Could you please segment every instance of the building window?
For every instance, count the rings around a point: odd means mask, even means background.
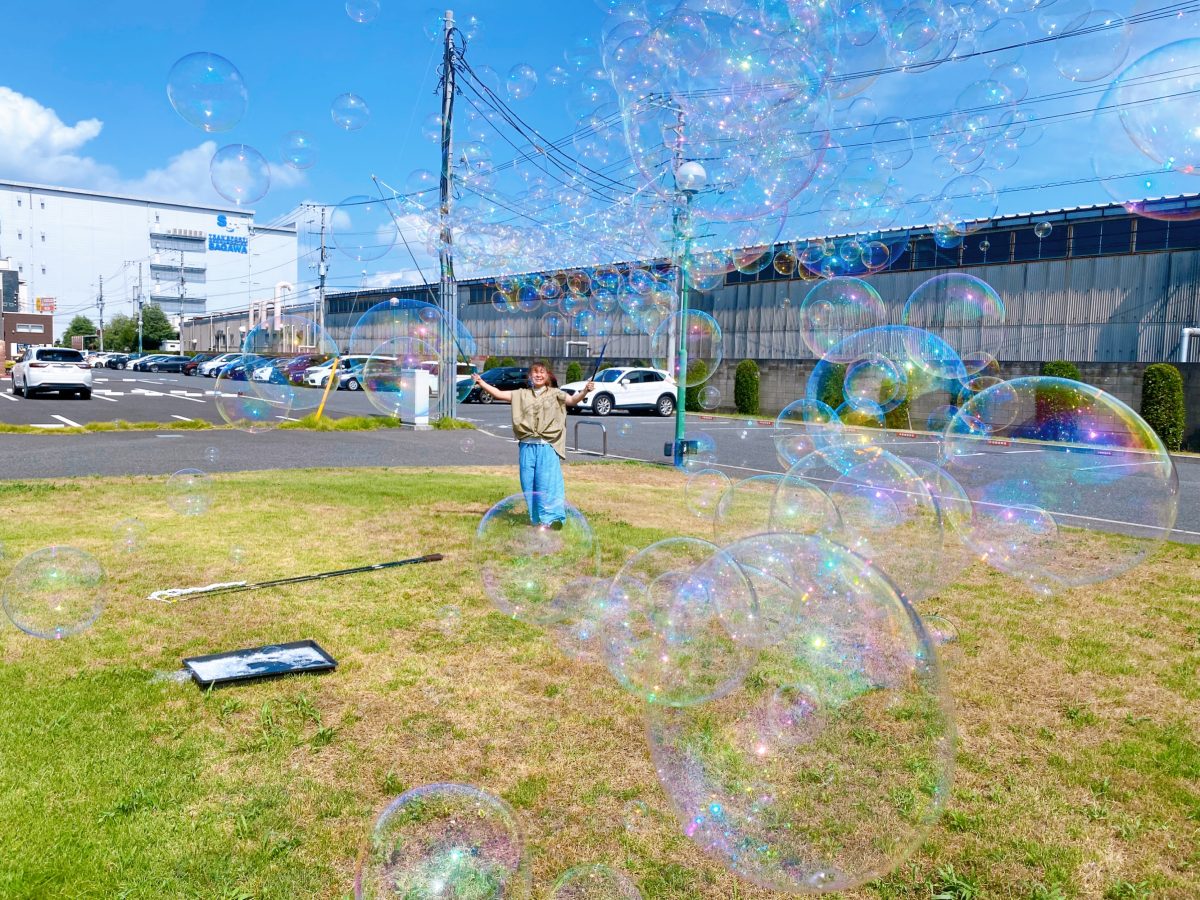
[[[23,232],[19,231],[18,232],[18,240],[23,240]]]
[[[44,201],[40,201],[40,209],[44,210],[45,208],[45,201],[43,200]]]
[[[41,274],[44,275],[46,274],[46,268],[45,266],[41,266]]]
[[[18,199],[17,204],[19,208],[22,207],[23,203],[24,202],[20,199]]]
[[[43,232],[40,236],[43,243],[46,241],[46,237],[44,233]]]
[[[44,333],[44,325],[31,323],[17,323],[15,330],[19,333],[33,333],[40,334]]]
[[[160,214],[156,213],[155,216],[155,223],[158,224],[160,223]]]

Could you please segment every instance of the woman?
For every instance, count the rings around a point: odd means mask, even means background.
[[[565,490],[560,460],[565,458],[566,408],[578,405],[595,387],[590,379],[581,390],[569,396],[558,389],[554,376],[544,364],[534,363],[529,370],[529,387],[508,391],[497,389],[474,373],[474,382],[495,399],[512,403],[512,430],[519,443],[519,476],[531,523],[560,530],[565,517]]]

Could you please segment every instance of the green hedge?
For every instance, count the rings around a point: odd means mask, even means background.
[[[834,410],[838,409],[844,401],[844,383],[847,366],[840,364],[826,366],[820,382],[818,396],[820,400]]]
[[[513,367],[517,366],[517,362],[512,356],[507,356],[500,360],[499,367]]]
[[[1062,378],[1078,381],[1082,381],[1080,370],[1074,363],[1068,361],[1058,360],[1041,363],[1040,372],[1042,376]]]
[[[584,377],[584,373],[581,364],[577,361],[571,361],[568,365],[566,369],[565,379],[564,383],[572,383],[582,381]]]
[[[689,382],[694,382],[694,386],[687,387],[685,394],[685,411],[690,412],[699,412],[703,411],[699,401],[699,393],[707,379],[708,371],[706,363],[702,360],[697,360],[688,364],[687,375]]]
[[[486,372],[500,366],[499,360],[494,356],[487,356],[483,365],[483,371]]]
[[[1182,374],[1175,366],[1165,363],[1155,363],[1147,367],[1143,375],[1141,415],[1159,436],[1168,450],[1177,451],[1182,449],[1186,423],[1186,415]]]
[[[740,362],[735,371],[734,397],[736,410],[739,414],[755,416],[759,414],[760,394],[760,373],[757,365],[753,360],[747,359]]]
[[[910,399],[912,392],[910,384],[909,390],[905,395],[903,400],[895,407],[885,413],[884,426],[889,429],[898,430],[907,430],[911,428],[910,409]],[[890,394],[891,390],[886,381],[883,386],[885,394]]]

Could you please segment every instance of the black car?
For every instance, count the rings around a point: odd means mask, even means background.
[[[529,386],[527,367],[497,367],[481,374],[482,379],[499,390],[513,390]],[[495,401],[491,395],[481,390],[478,385],[474,385],[462,402],[475,402],[489,404]]]
[[[205,353],[193,356],[184,365],[181,370],[182,374],[189,376],[195,375],[197,367],[201,364],[216,358],[217,354],[213,353]]]
[[[190,362],[190,358],[185,356],[167,356],[150,360],[140,365],[139,370],[153,372],[182,372],[184,366]]]
[[[112,369],[125,369],[129,366],[130,358],[128,354],[115,354],[108,357],[105,362],[105,367]]]
[[[245,355],[222,368],[217,377],[226,381],[250,381],[250,373],[263,363],[263,358],[256,355]]]

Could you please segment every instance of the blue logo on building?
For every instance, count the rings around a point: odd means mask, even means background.
[[[209,234],[208,239],[208,250],[212,251],[248,254],[248,238],[243,236],[234,236]]]
[[[217,223],[218,227],[222,228],[226,227],[227,223],[227,217],[223,214],[217,216]]]

